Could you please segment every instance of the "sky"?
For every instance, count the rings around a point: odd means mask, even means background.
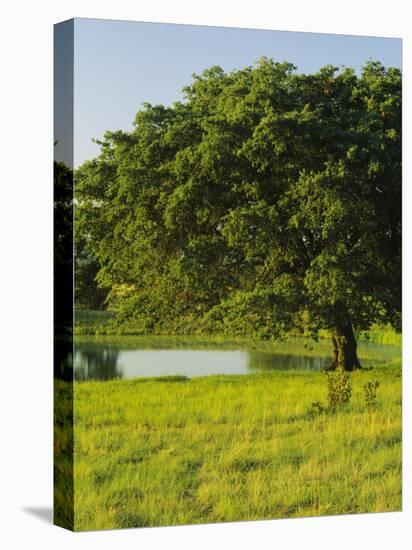
[[[386,66],[401,67],[402,40],[395,38],[363,37],[356,36],[199,26],[107,20],[74,19],[74,166],[79,166],[84,160],[94,158],[100,151],[91,138],[102,138],[106,130],[130,130],[136,114],[143,102],[169,104],[182,99],[181,88],[190,83],[192,74],[198,74],[212,65],[219,65],[227,71],[255,64],[263,55],[278,61],[288,61],[297,66],[298,72],[315,72],[324,65],[353,67],[358,73],[367,60],[379,60]],[[58,144],[55,151],[57,157],[64,159],[63,146]]]

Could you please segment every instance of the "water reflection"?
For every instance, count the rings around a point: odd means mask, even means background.
[[[262,371],[295,369],[302,370],[319,370],[329,361],[328,357],[323,356],[288,354],[256,351],[228,350],[168,349],[120,349],[96,345],[80,344],[76,347],[74,366],[75,380],[107,380],[117,378],[132,379],[130,378],[175,375],[183,375],[189,378],[214,374],[245,374]]]
[[[331,362],[329,357],[321,356],[271,353],[265,352],[254,352],[249,353],[248,370],[251,371],[280,370],[319,370]]]
[[[73,378],[73,341],[71,337],[67,337],[65,338],[56,338],[54,341],[54,377],[56,380],[71,381]]]
[[[121,367],[118,363],[119,350],[111,348],[107,349],[104,348],[100,349],[93,348],[91,349],[84,349],[80,351],[76,350],[75,357],[75,370],[74,372],[76,380],[85,380],[89,379],[100,380],[107,380],[123,377],[123,372]]]
[[[218,374],[246,374],[276,370],[319,370],[331,361],[330,341],[320,341],[314,344],[305,339],[294,338],[273,347],[255,349],[238,347],[236,343],[215,343],[184,339],[176,339],[145,337],[129,337],[125,336],[114,339],[110,337],[76,337],[74,359],[74,376],[76,380],[107,380],[117,378],[130,379],[140,377],[150,377],[182,375],[190,378],[194,377]],[[359,346],[361,362],[366,366],[388,361],[400,356],[400,347],[362,342]]]

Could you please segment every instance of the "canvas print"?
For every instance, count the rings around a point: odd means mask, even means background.
[[[402,508],[401,221],[402,171],[401,161],[402,47],[401,39],[86,19],[75,19],[55,25],[54,64],[54,151],[55,333],[54,356],[55,524],[77,531],[396,511]]]

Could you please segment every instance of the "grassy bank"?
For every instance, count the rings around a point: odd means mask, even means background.
[[[120,325],[116,320],[116,316],[115,312],[109,311],[100,311],[76,310],[75,317],[75,334],[79,336],[86,335],[102,336],[106,335],[115,336],[120,336],[124,335],[137,336],[141,336],[141,331],[132,325]],[[357,338],[358,342],[366,342],[389,345],[401,346],[402,342],[402,335],[389,326],[374,326],[370,331],[357,334]],[[223,342],[227,342],[227,337],[206,334],[207,341]],[[319,333],[319,339],[330,339],[330,334],[325,330],[321,330]],[[188,332],[187,336],[197,336],[201,340],[206,337],[195,331]],[[169,336],[181,339],[182,335],[177,335],[172,332]],[[239,339],[239,342],[245,342],[245,338]],[[251,343],[248,342],[249,348]]]
[[[96,311],[77,309],[75,312],[75,334],[80,335],[103,335],[108,334],[114,335],[119,334],[119,328],[115,325],[116,316],[114,312],[106,311]]]
[[[372,370],[352,373],[353,396],[349,405],[337,412],[310,413],[311,402],[327,400],[324,374],[313,372],[275,372],[243,376],[211,376],[189,380],[177,378],[75,383],[75,521],[77,530],[193,523],[399,510],[401,506],[401,360],[395,360]],[[377,410],[368,411],[365,407],[362,385],[376,378],[379,382]]]

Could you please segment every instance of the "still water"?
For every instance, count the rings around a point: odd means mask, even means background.
[[[296,369],[301,370],[318,370],[329,363],[331,350],[329,342],[324,342],[311,349],[306,349],[307,343],[297,339],[289,344],[284,344],[268,350],[224,349],[217,344],[207,344],[158,340],[124,337],[119,337],[115,342],[101,338],[97,339],[77,340],[75,345],[74,362],[74,374],[76,380],[107,380],[117,378],[130,379],[140,377],[152,377],[176,375],[182,375],[190,378],[215,374],[246,374],[272,370]],[[359,349],[361,358],[365,354],[376,362],[386,361],[399,354],[399,348],[374,344],[362,344]]]

